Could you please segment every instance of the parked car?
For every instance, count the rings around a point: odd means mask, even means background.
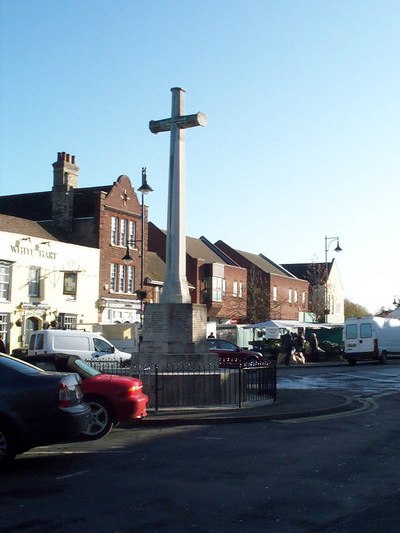
[[[28,355],[37,355],[49,353],[62,353],[76,355],[85,360],[92,361],[101,361],[121,363],[126,366],[130,366],[131,358],[130,353],[120,351],[99,333],[94,333],[83,330],[76,330],[49,329],[45,330],[36,330],[31,335],[28,350]]]
[[[77,356],[66,354],[48,354],[44,355],[27,355],[23,359],[43,369],[61,372],[76,372],[82,380],[81,386],[84,400],[91,408],[91,415],[89,423],[83,432],[82,437],[87,440],[97,439],[108,433],[114,424],[142,418],[147,415],[148,396],[143,393],[143,384],[139,379],[126,376],[103,374]]]
[[[67,442],[85,430],[89,422],[90,416],[90,407],[84,403],[80,383],[81,379],[76,375],[68,373],[57,374],[45,371],[8,355],[0,354],[0,468],[5,467],[13,460],[15,456],[37,446],[61,442]]]
[[[257,366],[263,364],[268,364],[268,360],[264,358],[261,353],[241,348],[230,341],[223,339],[207,338],[207,343],[209,351],[217,353],[219,357],[219,366],[224,367]]]

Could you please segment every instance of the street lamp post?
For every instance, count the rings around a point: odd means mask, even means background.
[[[138,190],[141,194],[141,250],[142,248],[141,257],[141,268],[140,287],[143,291],[144,281],[144,238],[145,234],[144,229],[145,226],[144,221],[144,196],[153,191],[153,189],[148,185],[147,180],[146,167],[142,167],[142,184]]]
[[[140,303],[140,325],[142,328],[143,318],[142,319],[143,312],[143,302],[145,299],[147,294],[143,287],[144,287],[144,275],[145,235],[145,226],[144,203],[144,196],[153,191],[147,181],[146,167],[142,167],[142,185],[137,189],[141,194],[141,248],[140,257],[141,261],[140,274],[140,290],[135,291]],[[130,263],[134,260],[130,254],[129,246],[136,246],[136,240],[134,241],[128,241],[127,246],[126,253],[122,259],[126,263]]]
[[[325,322],[327,322],[327,316],[329,312],[328,303],[328,254],[329,246],[334,242],[336,242],[336,246],[334,250],[336,252],[341,252],[342,250],[339,243],[339,237],[329,237],[325,235],[325,287],[324,296],[325,294],[324,303],[325,307],[324,312],[325,318]]]

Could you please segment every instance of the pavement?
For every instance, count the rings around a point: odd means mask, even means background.
[[[348,412],[362,408],[362,402],[342,393],[329,391],[287,389],[278,391],[276,401],[270,400],[245,405],[240,408],[236,406],[220,407],[209,407],[170,409],[164,408],[157,411],[152,409],[148,410],[148,416],[140,422],[145,426],[168,425],[197,425],[201,424],[243,422],[266,421],[313,417],[330,414]]]
[[[285,420],[299,418],[306,418],[353,411],[363,409],[363,402],[352,397],[340,391],[313,389],[308,390],[300,389],[281,389],[278,385],[276,401],[270,400],[245,404],[240,408],[236,405],[232,406],[176,408],[161,408],[157,411],[148,408],[148,416],[140,421],[143,426],[175,425],[197,425],[201,424],[243,422]],[[348,363],[341,361],[336,362],[299,365],[291,365],[291,368],[298,366],[306,371],[307,366],[341,366]],[[283,372],[289,367],[280,367]],[[129,423],[119,427],[130,427]]]

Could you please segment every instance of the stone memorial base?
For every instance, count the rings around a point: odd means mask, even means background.
[[[204,304],[162,303],[160,304],[148,304],[145,309],[144,320],[143,339],[140,345],[140,351],[133,358],[133,364],[146,365],[150,366],[171,364],[199,364],[210,363],[218,365],[218,356],[208,351],[206,340],[207,308]]]

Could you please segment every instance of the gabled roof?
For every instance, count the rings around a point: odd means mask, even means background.
[[[327,265],[323,262],[310,262],[308,263],[281,264],[281,266],[286,269],[290,272],[295,276],[300,279],[308,280],[309,276],[310,268],[312,267],[317,269],[318,271],[323,272]],[[330,273],[334,259],[333,258],[332,262],[328,263],[328,275]]]
[[[193,258],[203,260],[206,264],[219,263],[226,264],[234,266],[238,266],[236,263],[220,250],[219,250],[213,245],[209,246],[207,240],[203,236],[199,239],[191,237],[186,237],[186,250],[187,254]]]
[[[279,265],[264,256],[255,254],[248,252],[237,250],[235,251],[244,257],[250,262],[266,273],[283,275],[287,277],[295,277],[294,275],[287,271]]]
[[[223,249],[225,254],[229,255],[229,248],[238,255],[264,272],[270,274],[275,274],[293,278],[296,277],[291,273],[278,264],[274,262],[262,254],[256,254],[241,250],[235,249],[231,247],[223,241],[220,240],[215,243],[215,247]],[[241,262],[238,260],[239,264]]]
[[[11,214],[14,216],[23,217],[28,213],[31,220],[40,221],[47,221],[52,219],[52,191],[46,191],[44,192],[38,192],[4,196],[0,196],[0,212],[4,214]],[[111,189],[112,185],[83,188],[77,188],[73,189],[74,201],[74,218],[79,218],[91,216],[95,213],[95,205],[98,195],[102,192],[108,193]]]
[[[57,240],[55,236],[51,233],[43,228],[40,224],[34,221],[18,217],[0,214],[0,231],[19,234],[26,236],[35,237],[43,239],[52,240]]]
[[[220,263],[238,267],[240,266],[221,250],[209,241],[203,235],[199,239],[186,236],[186,254],[195,259],[203,260],[206,264]],[[155,228],[166,236],[167,232],[166,230],[158,228],[153,222],[148,222]]]
[[[147,268],[145,280],[150,284],[163,284],[165,276],[165,264],[163,260],[159,257],[157,253],[148,251],[147,254]]]

